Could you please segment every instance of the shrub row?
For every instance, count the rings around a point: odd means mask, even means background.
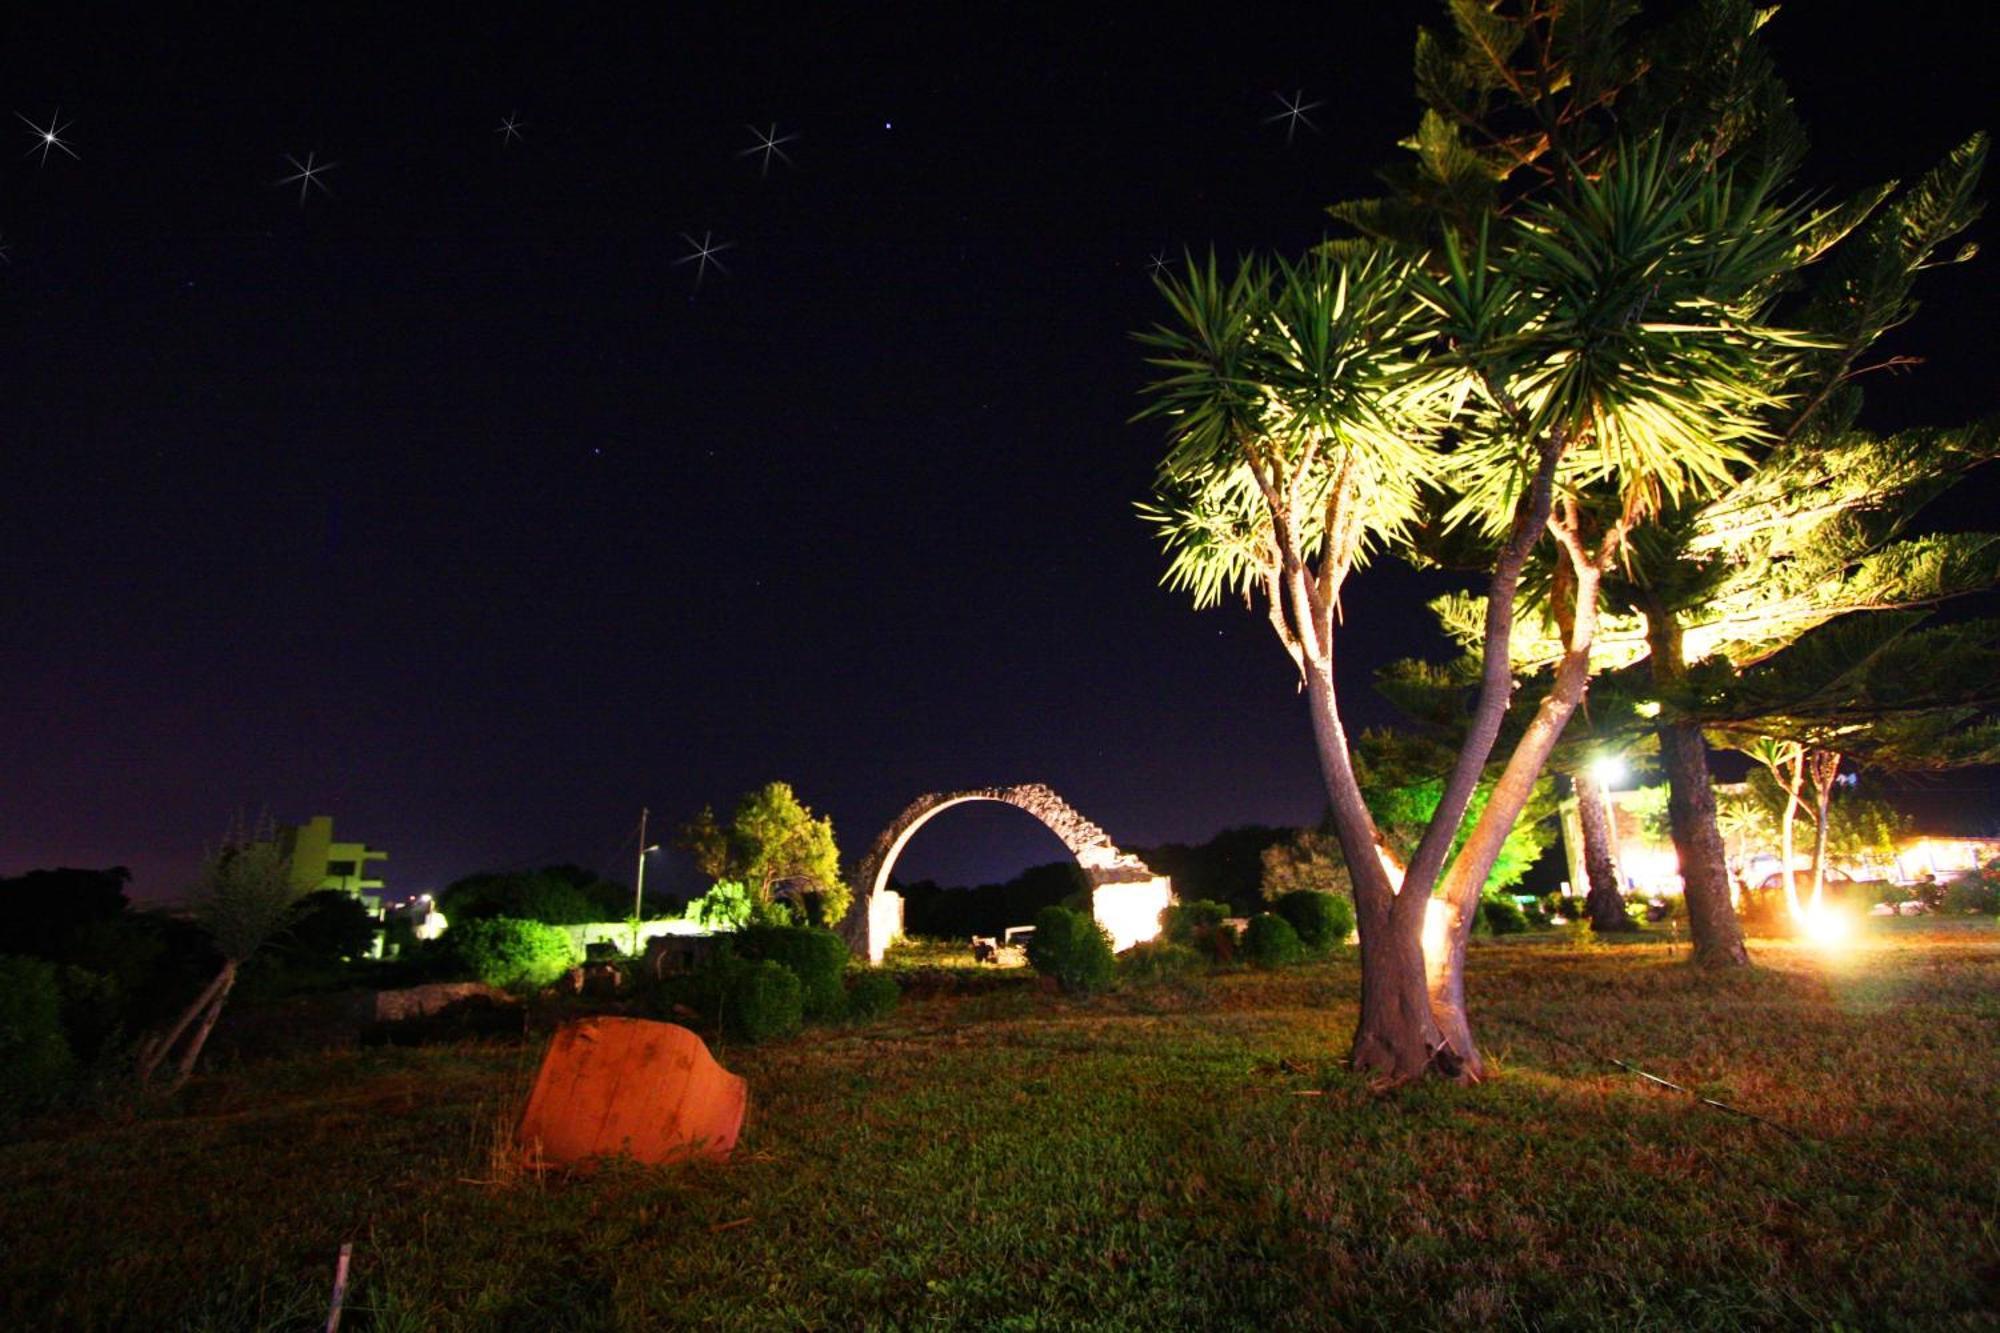
[[[901,990],[893,976],[874,970],[848,972],[848,948],[836,933],[821,928],[757,925],[720,937],[708,959],[693,976],[667,982],[656,997],[658,1010],[671,1015],[676,1005],[691,1006],[734,1040],[751,1043],[795,1034],[805,1023],[871,1019],[891,1011],[900,1000]]]

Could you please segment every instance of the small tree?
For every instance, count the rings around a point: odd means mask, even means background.
[[[262,828],[254,838],[240,825],[205,862],[189,903],[193,917],[207,934],[223,960],[215,976],[169,1027],[141,1044],[137,1074],[142,1086],[149,1084],[159,1067],[186,1035],[173,1081],[176,1087],[188,1078],[235,984],[242,966],[282,929],[303,893],[292,881],[289,862],[269,828]]]
[[[1260,888],[1265,901],[1273,903],[1299,891],[1351,896],[1352,885],[1337,839],[1332,833],[1310,828],[1301,828],[1283,841],[1265,848],[1260,855],[1261,869]]]
[[[771,782],[741,797],[726,828],[707,806],[681,830],[679,845],[692,856],[698,868],[714,880],[743,883],[759,913],[768,916],[783,892],[814,903],[821,922],[838,922],[846,915],[852,894],[841,877],[833,827],[830,818],[815,817],[785,782]]]

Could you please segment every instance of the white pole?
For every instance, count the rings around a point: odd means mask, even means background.
[[[646,830],[649,809],[642,807],[641,819],[639,829],[639,847],[635,880],[635,893],[632,956],[637,957],[639,953],[644,873],[647,853]]]

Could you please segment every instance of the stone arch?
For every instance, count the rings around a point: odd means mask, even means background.
[[[1090,821],[1046,784],[1032,783],[932,793],[914,800],[879,833],[857,866],[853,879],[854,903],[842,927],[851,949],[879,962],[889,938],[901,930],[901,898],[887,887],[896,861],[916,831],[948,807],[976,801],[990,801],[1015,806],[1037,819],[1061,840],[1082,869],[1092,889],[1094,914],[1112,933],[1115,946],[1121,949],[1157,933],[1157,911],[1171,900],[1171,884],[1137,857],[1118,848],[1101,827]]]

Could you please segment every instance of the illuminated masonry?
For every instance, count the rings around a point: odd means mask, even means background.
[[[902,928],[902,898],[887,887],[895,861],[917,829],[948,807],[974,801],[991,801],[1011,805],[1037,818],[1066,845],[1091,883],[1094,916],[1112,935],[1114,948],[1120,950],[1158,935],[1158,913],[1172,901],[1171,882],[1113,844],[1103,829],[1088,820],[1045,784],[1024,784],[929,794],[912,802],[881,832],[859,864],[854,880],[856,899],[841,929],[852,950],[865,951],[871,962],[879,962],[888,943]]]

